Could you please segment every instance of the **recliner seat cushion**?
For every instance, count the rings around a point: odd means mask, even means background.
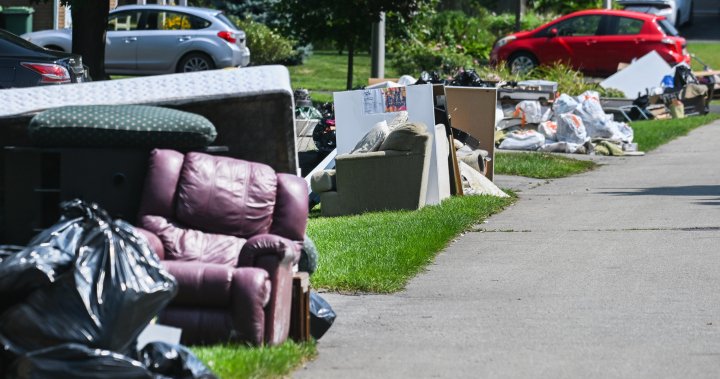
[[[217,133],[212,123],[204,117],[196,114],[162,107],[137,105],[93,105],[89,106],[67,106],[50,109],[42,112],[33,117],[28,128],[29,136],[36,144],[44,146],[69,147],[165,147],[182,149],[207,147],[215,140]]]
[[[272,168],[263,164],[224,157],[191,152],[186,154],[179,181],[177,191],[176,218],[183,224],[212,233],[223,234],[244,238],[259,234],[268,233],[272,223],[277,190],[277,176]]]

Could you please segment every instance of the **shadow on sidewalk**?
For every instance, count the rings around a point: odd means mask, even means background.
[[[650,195],[659,196],[718,196],[718,203],[709,203],[709,205],[720,205],[720,185],[695,185],[691,186],[663,187],[639,188],[616,189],[620,191],[612,191],[600,192],[604,194],[622,196],[646,196]]]

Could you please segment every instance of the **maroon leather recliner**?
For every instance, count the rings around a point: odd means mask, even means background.
[[[308,211],[308,196],[306,182],[297,176],[276,172],[267,165],[230,158],[193,152],[185,154],[176,151],[156,149],[152,151],[141,202],[138,226],[171,274],[177,279],[179,291],[177,296],[159,316],[159,323],[182,328],[182,344],[203,344],[232,341],[274,345],[286,340],[289,328],[293,266],[298,261],[300,248],[306,230]]]

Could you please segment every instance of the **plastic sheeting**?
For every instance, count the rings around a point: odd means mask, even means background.
[[[329,304],[315,291],[310,291],[310,333],[314,339],[320,339],[332,325],[336,317],[335,313]]]

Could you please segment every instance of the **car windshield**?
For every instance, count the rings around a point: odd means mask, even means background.
[[[222,13],[219,13],[214,16],[218,19],[223,23],[231,28],[231,29],[236,30],[237,30],[237,28],[233,22],[229,19]]]
[[[670,22],[665,19],[658,19],[656,21],[660,28],[667,36],[671,36],[675,37],[679,36],[679,32],[678,31]]]

